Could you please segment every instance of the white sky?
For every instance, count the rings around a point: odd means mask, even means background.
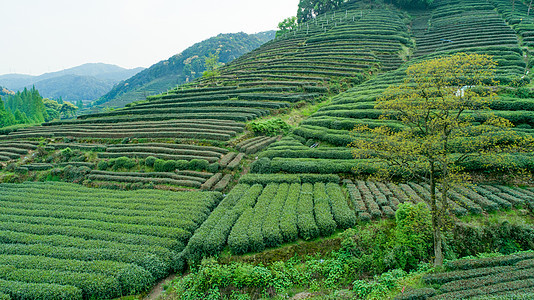
[[[253,33],[276,29],[278,22],[289,16],[296,15],[299,0],[207,0],[199,1],[177,0],[0,0],[0,74],[15,73],[38,75],[84,64],[100,62],[118,65],[125,68],[146,67],[180,52],[192,45],[220,33],[229,33],[240,32]]]

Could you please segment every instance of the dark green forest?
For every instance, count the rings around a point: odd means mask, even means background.
[[[68,102],[64,102],[61,98],[57,101],[48,99],[41,96],[38,90],[33,87],[30,89],[25,89],[10,95],[5,95],[0,102],[0,128],[14,125],[25,124],[34,124],[46,122],[56,119],[58,119],[62,116],[67,117],[74,117],[77,107]]]

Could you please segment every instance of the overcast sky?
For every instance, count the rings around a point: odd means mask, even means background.
[[[253,33],[275,29],[279,21],[296,13],[299,0],[206,0],[200,1],[174,0],[0,0],[0,74],[15,73],[38,75],[48,72],[61,70],[83,64],[100,62],[118,65],[125,68],[146,67],[180,52],[197,42],[218,34],[240,32]]]

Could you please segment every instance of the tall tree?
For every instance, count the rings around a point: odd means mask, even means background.
[[[5,108],[3,100],[0,97],[0,128],[3,127],[10,126],[15,124],[15,120],[13,115],[7,110]]]
[[[70,118],[75,116],[76,114],[76,110],[79,108],[74,105],[74,104],[65,101],[61,106],[60,110],[60,114],[61,114],[66,118]]]
[[[298,22],[301,23],[305,22],[314,18],[318,15],[335,9],[345,2],[345,0],[301,0],[298,7],[297,16]]]
[[[203,76],[203,78],[206,78],[211,84],[215,83],[215,81],[220,75],[220,71],[218,70],[221,65],[219,61],[219,51],[215,52],[217,53],[211,53],[205,60],[205,67],[206,71],[204,71]]]
[[[378,101],[376,108],[384,111],[383,118],[400,121],[404,128],[396,131],[386,126],[371,129],[366,126],[357,126],[353,131],[354,141],[351,148],[356,158],[367,158],[381,165],[378,177],[391,177],[393,173],[411,178],[418,178],[428,183],[430,187],[429,205],[432,216],[433,240],[436,267],[443,264],[442,242],[442,231],[450,215],[449,189],[454,185],[464,183],[468,178],[460,165],[473,157],[489,165],[493,163],[505,163],[503,154],[524,151],[533,148],[533,140],[531,136],[522,135],[513,130],[510,121],[493,115],[489,110],[489,104],[495,95],[491,87],[496,63],[488,55],[468,54],[457,54],[452,56],[425,61],[411,66],[406,70],[407,76],[402,85],[389,87]],[[483,116],[485,120],[477,123],[473,122],[475,114]]]
[[[282,21],[278,24],[278,29],[280,30],[276,32],[276,37],[278,37],[293,30],[297,27],[297,17],[293,16],[288,18],[287,18]]]

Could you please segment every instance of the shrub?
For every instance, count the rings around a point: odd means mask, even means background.
[[[85,176],[91,172],[91,169],[87,167],[82,166],[80,167],[76,167],[69,165],[63,169],[63,177],[65,181],[70,182],[78,182],[84,178],[85,178]]]
[[[188,165],[188,169],[195,170],[204,170],[208,168],[209,164],[210,163],[206,160],[202,159],[194,159],[190,161]]]
[[[250,172],[252,173],[256,173],[263,174],[272,173],[271,168],[271,160],[268,158],[264,157],[257,160],[252,163],[250,168]]]
[[[146,158],[145,161],[146,166],[153,167],[155,163],[155,161],[158,159],[154,158],[156,157],[150,156]]]
[[[217,163],[210,164],[206,169],[206,171],[210,173],[214,173],[218,172],[218,171],[220,167],[219,163],[215,162]]]
[[[282,134],[286,134],[289,131],[290,127],[288,124],[279,118],[272,118],[267,120],[255,121],[251,122],[247,124],[247,129],[257,134],[261,134],[270,136],[274,136]]]
[[[426,261],[430,260],[432,247],[432,226],[431,215],[428,206],[424,203],[419,203],[416,205],[409,203],[400,204],[395,215],[396,220],[394,253],[396,255],[397,267],[404,269],[415,269],[420,261]]]
[[[137,164],[136,161],[127,157],[118,157],[120,158],[112,159],[108,163],[112,166],[113,170],[124,169],[129,169],[133,167]]]

